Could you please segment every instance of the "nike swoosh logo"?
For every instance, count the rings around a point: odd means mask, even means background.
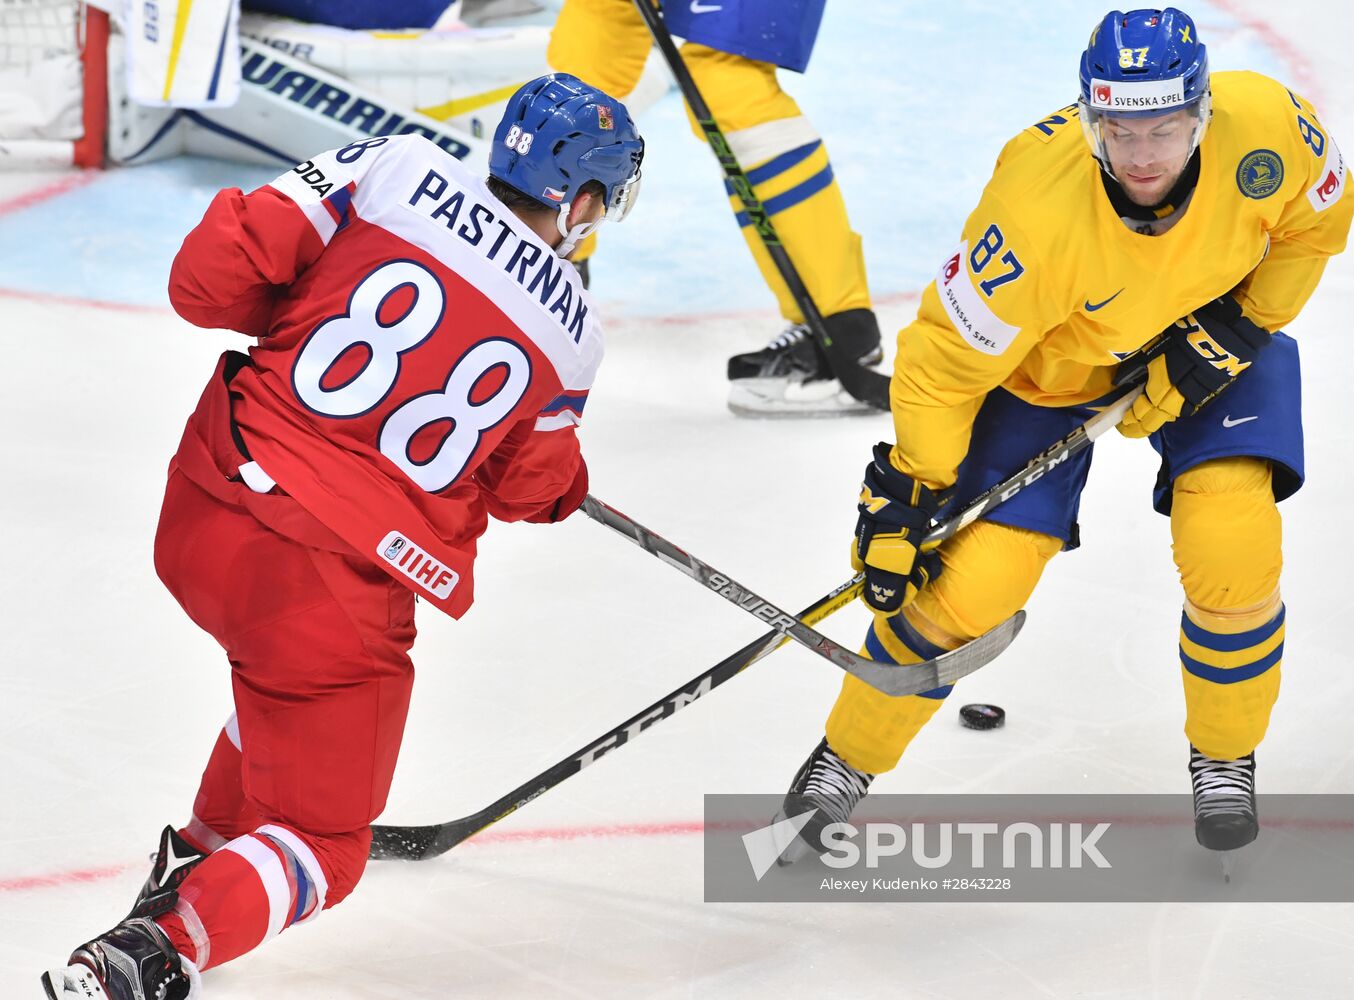
[[[691,13],[696,14],[719,11],[723,9],[722,5],[706,4],[699,2],[699,0],[692,0],[690,7]]]
[[[1258,419],[1258,415],[1250,416],[1236,419],[1232,419],[1229,415],[1223,418],[1222,424],[1224,428],[1229,428]]]
[[[1118,292],[1101,302],[1096,304],[1092,304],[1089,299],[1085,301],[1084,306],[1085,311],[1090,312],[1097,311],[1110,303],[1125,289],[1121,288]]]

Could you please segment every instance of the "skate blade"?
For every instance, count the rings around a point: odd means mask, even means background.
[[[803,859],[811,853],[809,845],[796,833],[789,833],[783,822],[788,818],[782,809],[773,818],[771,828],[776,839],[775,846],[779,852],[776,861],[777,867],[787,867]]]
[[[47,1000],[108,1000],[106,992],[90,969],[82,965],[72,965],[59,969],[50,970],[42,975],[41,980]]]
[[[1219,859],[1224,880],[1224,882],[1230,884],[1232,875],[1235,869],[1237,849],[1218,852]]]
[[[760,419],[797,418],[824,418],[876,414],[880,411],[852,397],[842,389],[839,380],[798,381],[787,377],[744,379],[730,381],[728,407],[736,416]]]

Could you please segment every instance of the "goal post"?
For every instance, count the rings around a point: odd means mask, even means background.
[[[0,169],[27,169],[45,166],[103,166],[106,134],[108,91],[107,54],[110,23],[107,12],[77,0],[0,0]]]

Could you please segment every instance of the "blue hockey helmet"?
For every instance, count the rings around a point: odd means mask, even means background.
[[[510,99],[495,132],[489,163],[490,174],[547,207],[560,206],[561,225],[575,196],[587,181],[596,181],[603,187],[606,218],[617,222],[626,216],[638,192],[644,144],[626,107],[619,100],[569,74],[554,73],[526,82]]]
[[[1170,7],[1160,10],[1110,11],[1094,29],[1080,63],[1080,118],[1085,135],[1099,161],[1108,169],[1108,157],[1102,131],[1105,119],[1153,117],[1189,108],[1195,120],[1190,153],[1201,143],[1211,117],[1211,98],[1206,47],[1200,42],[1194,21],[1183,11]]]

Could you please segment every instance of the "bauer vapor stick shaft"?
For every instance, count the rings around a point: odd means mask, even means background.
[[[752,665],[789,640],[774,629],[561,761],[476,813],[440,824],[417,826],[373,826],[371,858],[415,860],[439,856],[588,766],[609,750],[631,741],[650,726],[661,721]],[[981,494],[952,517],[932,528],[925,541],[932,546],[1030,485],[1054,467],[1085,448],[1120,420],[1142,390],[1137,388],[1033,458],[1023,468]],[[860,592],[864,575],[860,574],[829,593],[796,616],[807,624],[815,624],[854,600]]]
[[[790,640],[774,630],[758,638],[725,659],[479,811],[442,824],[422,826],[372,826],[371,859],[419,860],[441,855],[587,767],[612,750],[627,743],[649,728],[719,687]],[[857,599],[863,584],[863,575],[858,575],[801,611],[797,617],[808,623],[817,623]]]
[[[689,576],[713,592],[877,690],[893,697],[918,694],[951,684],[991,661],[1012,642],[1023,624],[1023,613],[1019,612],[1000,625],[959,648],[900,670],[896,665],[879,663],[843,647],[728,576],[591,495],[585,497],[582,507],[587,516],[627,538],[651,554]]]
[[[888,376],[863,367],[834,343],[814,302],[798,271],[781,241],[767,212],[737,160],[686,66],[660,13],[650,0],[634,0],[694,116],[777,270],[804,317],[805,322],[827,357],[833,373],[852,397],[886,413],[890,409]]]

